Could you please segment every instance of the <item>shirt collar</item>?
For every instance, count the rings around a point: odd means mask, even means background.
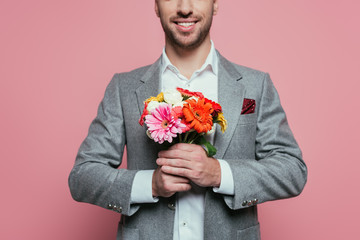
[[[217,76],[218,74],[218,57],[216,52],[215,49],[213,41],[211,39],[211,48],[209,53],[204,64],[202,65],[200,69],[196,70],[196,72],[200,72],[204,71],[209,65],[209,70],[212,71],[213,74]],[[172,71],[176,72],[177,73],[179,72],[177,68],[171,63],[165,51],[165,47],[164,46],[161,60],[161,73],[163,74],[166,69],[168,68]]]

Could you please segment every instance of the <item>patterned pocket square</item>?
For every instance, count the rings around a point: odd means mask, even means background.
[[[254,99],[250,99],[244,98],[241,114],[250,114],[255,112],[256,102]]]

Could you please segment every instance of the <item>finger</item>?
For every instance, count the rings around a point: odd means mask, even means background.
[[[189,178],[190,178],[191,174],[191,170],[184,168],[180,168],[168,166],[162,166],[161,170],[165,173],[182,177]]]
[[[162,188],[165,192],[172,193],[179,191],[185,191],[190,189],[189,186],[191,187],[189,181],[185,182],[174,182],[169,180],[171,179],[166,179],[169,181],[164,181],[162,185]],[[174,180],[173,178],[172,180]]]
[[[164,192],[173,193],[178,192],[187,191],[191,189],[191,185],[188,183],[166,183],[168,184],[164,184],[163,189],[166,191]]]
[[[158,157],[160,158],[164,158],[179,159],[190,160],[192,156],[192,152],[187,151],[178,149],[171,149],[173,150],[162,151],[158,153]]]
[[[191,185],[189,184],[176,184],[175,187],[176,185],[175,189],[176,187],[175,191],[177,192],[181,192],[188,191],[191,189]]]
[[[160,196],[169,197],[173,195],[174,193],[178,192],[182,192],[187,191],[191,189],[191,185],[188,183],[179,183],[175,184],[171,183],[167,183],[162,186],[160,190]]]
[[[175,144],[168,149],[172,150],[176,150],[174,149],[181,150],[189,152],[193,151],[199,146],[195,144],[182,143],[178,143],[176,144]]]
[[[163,176],[164,174],[163,179],[163,181],[165,181],[173,183],[190,183],[190,180],[187,178],[180,176],[178,176],[170,174],[167,173],[162,170],[161,169]]]
[[[181,159],[163,158],[158,158],[156,161],[156,163],[160,166],[170,166],[180,168],[184,168],[191,169],[192,167],[191,161],[189,160]]]

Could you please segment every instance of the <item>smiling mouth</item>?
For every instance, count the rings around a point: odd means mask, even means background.
[[[188,27],[192,26],[197,22],[176,22],[177,25],[184,27]]]

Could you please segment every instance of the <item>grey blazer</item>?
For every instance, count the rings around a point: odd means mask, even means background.
[[[204,235],[206,240],[231,239],[261,239],[256,205],[268,201],[296,196],[301,193],[307,179],[307,168],[302,159],[302,155],[290,129],[276,91],[268,74],[231,63],[219,54],[219,102],[223,108],[224,115],[228,122],[228,128],[224,134],[216,131],[215,146],[218,151],[214,158],[225,159],[231,167],[235,185],[235,195],[231,196],[214,193],[210,187],[206,192],[205,198]],[[125,73],[115,74],[108,86],[103,99],[99,106],[97,116],[91,124],[88,135],[80,147],[75,163],[69,177],[69,184],[72,196],[77,201],[86,202],[121,213],[117,239],[172,239],[174,219],[174,198],[160,198],[159,202],[146,204],[130,204],[130,197],[133,179],[138,170],[157,168],[155,161],[158,151],[168,148],[167,144],[159,144],[148,138],[143,127],[138,124],[144,105],[144,100],[150,96],[155,96],[159,93],[160,59],[154,64]],[[255,114],[241,114],[244,97],[256,101]],[[127,169],[117,169],[121,163],[125,145],[127,149]]]

